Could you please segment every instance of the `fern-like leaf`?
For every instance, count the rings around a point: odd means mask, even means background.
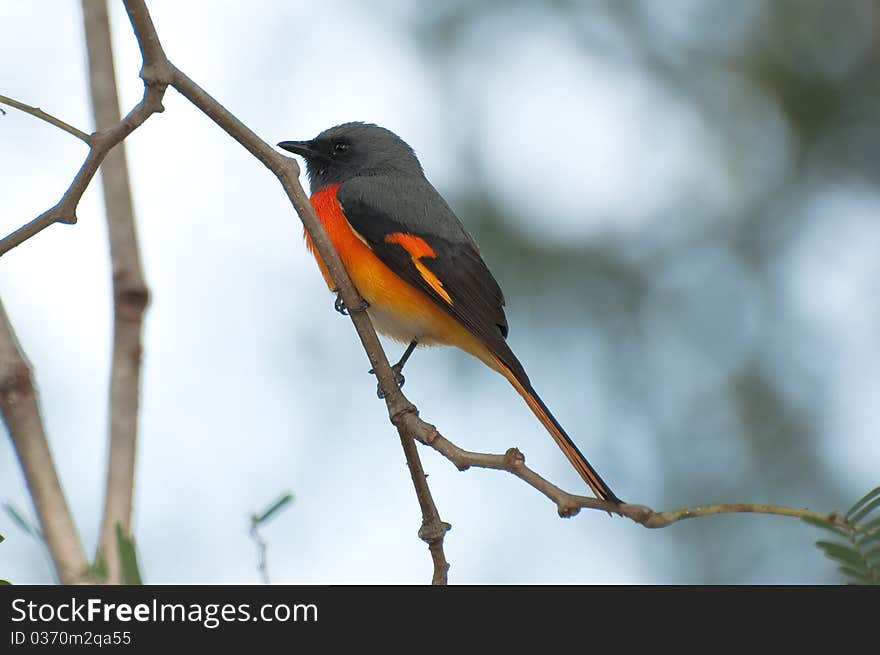
[[[861,499],[847,512],[846,517],[847,522],[854,523],[858,523],[875,509],[880,507],[880,487],[876,487],[867,494]]]
[[[834,541],[820,540],[814,544],[822,550],[827,557],[838,563],[838,569],[848,582],[854,584],[869,584],[880,585],[880,486],[870,491],[847,511],[842,521],[805,519],[809,524],[828,530],[838,538]]]

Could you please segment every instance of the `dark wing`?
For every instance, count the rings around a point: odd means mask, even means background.
[[[514,370],[522,368],[505,343],[508,327],[503,308],[504,300],[500,287],[483,261],[476,244],[448,205],[430,183],[423,178],[404,176],[371,176],[355,178],[342,184],[337,193],[337,197],[351,226],[366,242],[379,259],[406,281],[424,292],[439,306],[485,343],[507,365]]]

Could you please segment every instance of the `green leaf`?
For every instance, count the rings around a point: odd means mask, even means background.
[[[876,487],[855,503],[845,516],[846,525],[835,525],[827,521],[811,519],[804,519],[810,524],[831,531],[839,537],[846,539],[847,543],[828,541],[817,541],[815,545],[823,551],[825,555],[839,564],[838,570],[853,584],[880,584],[880,516],[872,515],[880,506],[880,487]]]
[[[136,553],[134,539],[123,534],[121,525],[118,522],[115,527],[117,545],[120,562],[122,584],[131,585],[141,585],[143,584],[139,570]]]
[[[862,508],[855,512],[849,520],[850,523],[857,524],[864,518],[868,516],[871,512],[880,507],[880,496],[865,505]]]
[[[880,567],[880,546],[876,546],[868,550],[864,551],[863,555],[864,559],[869,565],[874,566]]]
[[[849,578],[851,582],[859,584],[874,584],[870,574],[863,571],[859,571],[846,566],[841,566],[837,569],[845,578]]]
[[[270,506],[258,515],[252,516],[252,522],[258,524],[264,523],[271,517],[293,500],[294,496],[290,493],[285,493]]]
[[[5,539],[5,538],[1,533],[0,535],[0,543],[2,543]]]
[[[855,531],[853,537],[854,542],[860,550],[863,550],[870,547],[876,543],[880,544],[880,534],[874,533],[865,534],[860,531]]]
[[[816,546],[824,550],[827,556],[843,564],[853,567],[866,573],[868,572],[867,566],[861,555],[856,551],[847,546],[832,542],[822,541],[817,541]]]
[[[98,581],[106,581],[108,574],[108,570],[106,560],[100,552],[93,563],[91,563],[87,571],[87,576]]]
[[[801,517],[803,521],[816,527],[830,531],[841,537],[849,538],[850,532],[842,526],[837,525],[828,521],[811,517]]]
[[[24,517],[22,513],[17,510],[11,503],[5,502],[3,505],[4,509],[14,522],[27,534],[41,541],[43,540],[42,534],[38,528]]]
[[[0,579],[0,585],[12,585],[12,583],[6,580],[2,579]]]
[[[856,523],[874,509],[880,505],[880,487],[876,487],[870,491],[858,501],[854,505],[847,513],[845,517],[846,521],[850,523]]]

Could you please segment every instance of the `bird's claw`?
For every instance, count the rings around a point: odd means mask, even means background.
[[[349,310],[345,302],[342,297],[341,293],[338,293],[336,299],[334,303],[334,309],[338,312],[343,315],[349,315]],[[354,311],[364,311],[369,308],[369,304],[365,299],[361,299],[360,298],[362,305]]]
[[[342,297],[341,294],[338,294],[335,301],[334,305],[334,309],[338,312],[343,315],[348,315],[348,310]]]
[[[395,381],[399,389],[402,388],[405,382],[405,378],[401,371],[402,367],[398,364],[391,367],[392,371],[395,376]],[[377,395],[379,399],[384,399],[387,395],[382,391],[381,384],[377,384]],[[367,373],[375,374],[375,369],[370,369]]]

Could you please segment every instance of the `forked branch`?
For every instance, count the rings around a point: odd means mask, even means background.
[[[88,145],[90,144],[90,136],[77,128],[50,114],[37,107],[34,107],[8,97],[0,95],[0,103],[12,107],[36,117],[65,131],[80,139]],[[0,112],[4,113],[0,108]]]
[[[516,448],[510,448],[503,454],[478,453],[464,450],[441,435],[434,426],[421,420],[417,415],[410,413],[398,419],[419,442],[431,447],[448,459],[462,472],[472,467],[507,471],[539,491],[555,504],[559,515],[563,517],[573,517],[583,509],[592,509],[624,516],[648,528],[663,528],[685,519],[719,514],[742,513],[758,513],[812,519],[840,526],[846,526],[845,518],[836,512],[824,513],[807,509],[765,504],[731,503],[710,504],[663,511],[656,511],[644,505],[628,503],[619,504],[591,497],[573,494],[563,490],[541,476],[525,464],[525,456]]]

